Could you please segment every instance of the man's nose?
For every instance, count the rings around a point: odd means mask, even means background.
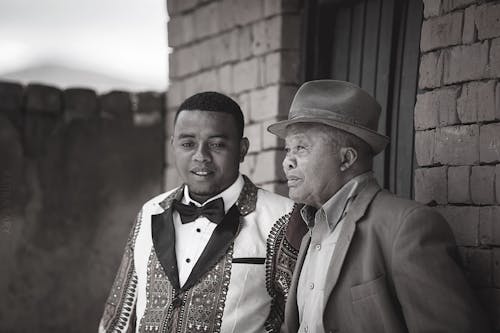
[[[208,148],[207,145],[201,144],[197,147],[197,148],[193,156],[193,159],[198,162],[206,162],[211,160],[210,153]]]
[[[293,169],[296,167],[296,162],[295,158],[287,154],[284,159],[282,163],[283,170],[285,171]]]

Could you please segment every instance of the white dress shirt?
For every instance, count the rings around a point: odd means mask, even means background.
[[[177,263],[179,274],[179,282],[181,287],[185,284],[194,266],[200,257],[212,234],[217,225],[202,215],[194,221],[186,224],[182,224],[179,213],[173,210],[173,218],[175,233],[175,247]],[[201,204],[190,197],[188,187],[184,186],[184,194],[182,199],[182,203],[188,205],[192,203],[197,206],[201,207],[215,199],[222,198],[224,202],[224,209],[226,214],[237,200],[240,193],[244,185],[243,177],[240,174],[236,181],[224,191]]]
[[[329,295],[325,295],[327,273],[329,268],[344,220],[347,211],[350,203],[365,182],[373,177],[371,171],[353,178],[339,190],[321,207],[315,213],[313,207],[304,206],[301,212],[304,221],[308,224],[311,240],[302,268],[299,279],[297,291],[297,301],[300,325],[299,332],[310,333],[324,333],[323,322],[323,312]]]

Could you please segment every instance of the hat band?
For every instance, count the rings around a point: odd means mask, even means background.
[[[319,118],[328,119],[359,125],[360,123],[356,119],[347,116],[343,114],[339,114],[334,111],[322,109],[306,108],[301,108],[300,110],[296,110],[297,113],[290,112],[289,120],[293,120],[313,118]]]

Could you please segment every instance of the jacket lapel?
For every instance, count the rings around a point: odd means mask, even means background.
[[[183,186],[181,186],[164,200],[159,205],[165,210],[160,214],[152,215],[151,230],[154,250],[173,288],[176,290],[180,289],[179,282],[179,278],[175,247],[175,234],[171,204],[174,199],[181,199],[183,191]]]
[[[311,239],[309,231],[307,232],[302,239],[299,251],[295,268],[292,276],[292,280],[290,288],[285,307],[285,323],[287,328],[287,332],[297,332],[299,327],[299,319],[297,303],[297,291],[298,283],[300,275]]]
[[[365,214],[366,210],[376,194],[381,190],[375,180],[370,180],[353,201],[349,207],[334,251],[332,260],[330,263],[326,278],[325,295],[330,295],[338,280],[344,260],[355,232],[357,223]]]

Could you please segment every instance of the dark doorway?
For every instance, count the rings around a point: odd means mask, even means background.
[[[376,157],[374,169],[377,178],[382,186],[400,195],[407,197],[413,197],[414,139],[413,114],[417,88],[420,33],[423,8],[422,0],[353,0],[349,1],[329,0],[306,0],[305,5],[305,14],[303,54],[303,79],[308,80],[328,78],[350,81],[357,84],[377,98],[382,107],[379,129],[391,138],[391,142],[385,152]]]

